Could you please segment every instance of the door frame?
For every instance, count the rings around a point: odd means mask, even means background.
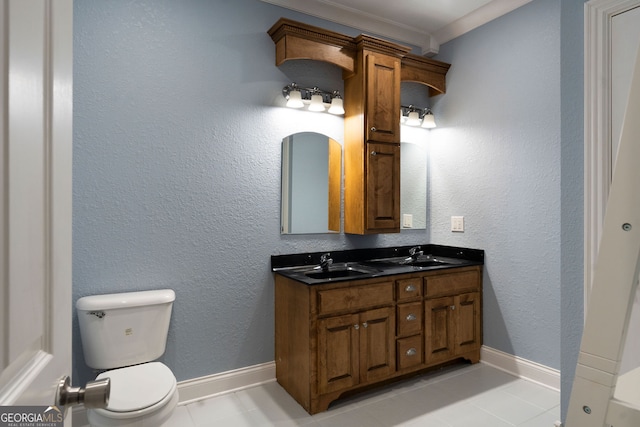
[[[612,20],[614,16],[640,6],[640,0],[592,0],[585,3],[584,52],[584,222],[584,307],[585,319],[592,284],[599,243],[601,236],[612,174],[612,156],[611,119],[612,110],[611,95],[611,40]]]

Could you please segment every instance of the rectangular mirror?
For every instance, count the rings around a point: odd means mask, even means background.
[[[311,132],[303,132],[284,137],[282,145],[281,234],[336,233],[340,232],[340,227],[342,160],[342,146],[336,141],[322,134]]]
[[[400,197],[401,203],[401,229],[427,229],[427,144],[424,140],[419,142],[401,142],[401,193]],[[427,132],[423,129],[419,129],[423,133]]]

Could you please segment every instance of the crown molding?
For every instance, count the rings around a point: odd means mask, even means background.
[[[532,0],[494,0],[457,20],[441,28],[434,33],[386,19],[358,10],[342,6],[322,0],[306,0],[302,2],[298,0],[261,0],[261,1],[316,17],[388,38],[397,41],[420,47],[422,55],[432,56],[438,53],[440,45],[530,2]]]
[[[472,30],[512,11],[532,1],[533,0],[494,0],[436,31],[433,35],[437,44],[441,45]]]
[[[389,20],[380,18],[371,14],[357,10],[318,0],[306,0],[302,2],[298,0],[261,0],[261,1],[306,14],[377,35],[424,48],[429,45],[431,37],[429,33],[416,28],[411,27]]]

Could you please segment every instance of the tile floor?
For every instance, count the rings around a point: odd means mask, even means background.
[[[474,365],[462,365],[400,382],[333,403],[328,411],[311,416],[288,395],[275,381],[178,407],[171,418],[164,427],[217,427],[298,426],[321,427],[381,427],[396,426],[447,427],[553,427],[555,421],[560,419],[560,397],[558,392],[528,381],[522,380],[489,366],[481,363]]]

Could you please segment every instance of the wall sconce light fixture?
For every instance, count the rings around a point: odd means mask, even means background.
[[[342,115],[345,113],[343,105],[343,99],[338,91],[327,92],[316,87],[310,88],[301,88],[296,83],[292,83],[283,88],[282,93],[284,97],[287,101],[286,106],[290,108],[301,108],[308,104],[308,110],[319,112],[327,110],[329,114]]]
[[[411,105],[408,106],[401,106],[401,123],[410,126],[420,126],[424,128],[436,128],[435,118],[430,108],[421,109]]]

